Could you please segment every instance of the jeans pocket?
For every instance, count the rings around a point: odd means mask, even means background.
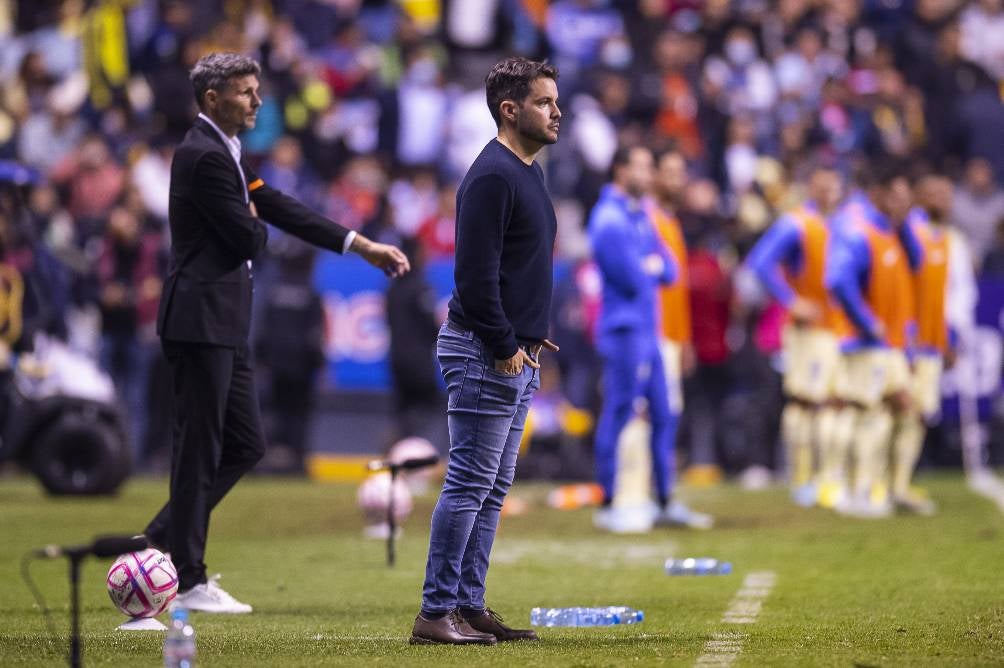
[[[489,374],[500,378],[509,379],[513,379],[518,378],[522,375],[521,373],[515,374],[510,374],[499,371],[495,368],[494,359],[490,362],[486,362],[485,365],[487,369]]]
[[[443,374],[446,382],[448,395],[448,410],[456,409],[463,394],[467,381],[468,371],[470,364],[470,360],[464,360],[443,366]]]

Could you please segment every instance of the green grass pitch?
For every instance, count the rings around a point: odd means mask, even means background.
[[[781,488],[748,493],[731,486],[685,492],[692,505],[715,514],[719,525],[710,532],[659,531],[638,538],[600,535],[591,528],[591,511],[558,512],[544,507],[545,486],[517,485],[513,492],[532,503],[528,514],[502,520],[489,579],[489,604],[514,624],[525,625],[531,606],[628,605],[645,611],[645,622],[633,626],[541,630],[541,642],[488,647],[413,647],[406,643],[419,600],[433,496],[419,499],[400,540],[397,568],[386,567],[383,542],[363,539],[353,486],[251,478],[238,485],[212,518],[207,561],[212,572],[224,572],[223,586],[256,608],[252,615],[235,617],[194,615],[200,666],[426,665],[431,666],[693,666],[716,633],[740,632],[743,638],[736,666],[1004,666],[1004,516],[993,504],[967,490],[960,475],[922,478],[942,508],[935,518],[903,517],[875,521],[842,519],[824,511],[794,508]],[[165,479],[135,480],[116,499],[48,499],[31,479],[0,478],[0,666],[65,666],[68,590],[65,560],[36,562],[31,569],[52,609],[60,639],[52,645],[41,616],[19,574],[20,556],[34,546],[85,542],[98,533],[137,532],[166,497]],[[115,631],[123,618],[110,604],[103,583],[109,560],[88,560],[83,569],[84,665],[157,666],[160,662],[162,635]],[[754,624],[730,624],[721,620],[746,573],[771,570],[777,577]],[[706,555],[733,561],[732,576],[668,578],[661,569],[665,557]]]

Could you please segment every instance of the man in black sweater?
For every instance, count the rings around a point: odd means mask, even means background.
[[[449,317],[438,336],[437,353],[448,390],[448,416],[451,445],[445,483],[433,516],[422,608],[412,630],[412,644],[493,644],[501,640],[536,640],[535,632],[510,629],[485,605],[484,592],[490,553],[503,501],[513,481],[519,446],[530,401],[539,384],[539,350],[558,350],[547,338],[552,286],[552,256],[557,224],[541,167],[534,160],[542,148],[557,141],[561,113],[558,108],[557,71],[552,65],[512,57],[496,64],[486,78],[487,102],[500,131],[476,159],[457,191],[455,289],[449,305]]]

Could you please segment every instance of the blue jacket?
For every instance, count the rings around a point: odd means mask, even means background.
[[[676,278],[676,267],[671,256],[660,241],[642,202],[632,200],[615,186],[608,184],[601,192],[600,198],[590,214],[588,230],[594,258],[603,280],[602,305],[598,328],[600,335],[616,329],[633,329],[655,339],[658,325],[657,288],[658,284],[671,284]],[[646,272],[645,257],[656,254],[662,258],[661,272],[654,275]]]

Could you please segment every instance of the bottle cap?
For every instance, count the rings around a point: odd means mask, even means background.
[[[170,618],[173,620],[187,621],[189,618],[188,609],[181,607],[176,607],[172,609]]]
[[[644,612],[639,610],[640,611],[636,611],[635,616],[637,622],[640,622],[644,620]]]
[[[723,562],[720,567],[720,574],[730,574],[732,571],[732,566],[731,562]]]

